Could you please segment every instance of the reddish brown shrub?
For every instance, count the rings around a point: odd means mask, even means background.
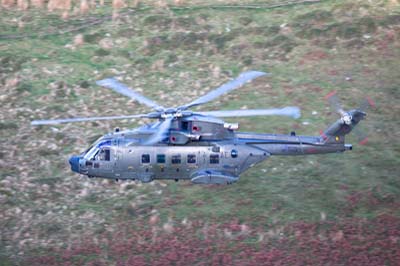
[[[15,0],[1,0],[1,6],[4,7],[8,8],[13,6],[15,4]]]
[[[77,243],[67,250],[55,248],[48,255],[28,258],[25,262],[31,266],[40,265],[106,265],[112,261],[118,265],[153,265],[157,266],[176,265],[352,265],[356,266],[381,265],[397,265],[400,260],[400,218],[388,215],[383,215],[369,221],[364,219],[349,219],[336,222],[330,221],[324,221],[317,223],[296,222],[288,225],[278,234],[259,240],[260,230],[249,228],[246,235],[242,235],[243,227],[236,221],[224,224],[193,222],[192,226],[175,225],[173,234],[166,233],[158,227],[150,227],[145,220],[137,222],[132,229],[127,229],[128,225],[121,224],[121,230],[113,233],[97,236],[98,239],[108,239],[96,244],[92,240],[93,236],[88,235],[83,242]],[[228,239],[225,234],[227,230],[231,233]]]
[[[24,10],[28,9],[29,5],[28,0],[17,0],[17,6],[20,10]]]
[[[39,8],[43,7],[44,3],[44,0],[31,0],[30,2],[33,7],[35,7]]]

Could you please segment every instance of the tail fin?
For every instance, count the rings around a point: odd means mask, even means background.
[[[332,143],[339,144],[344,143],[345,139],[345,135],[349,134],[358,123],[366,117],[366,113],[359,110],[352,110],[346,113],[343,113],[342,117],[335,122],[331,125],[322,133],[321,132],[321,137],[324,143]]]

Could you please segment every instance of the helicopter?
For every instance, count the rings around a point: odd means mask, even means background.
[[[327,96],[341,117],[318,136],[298,136],[294,131],[288,135],[245,132],[238,131],[239,125],[235,123],[227,123],[220,118],[227,117],[238,117],[276,115],[300,118],[300,109],[293,106],[269,109],[200,111],[192,111],[190,108],[207,103],[259,77],[271,74],[259,71],[248,71],[242,73],[236,78],[211,91],[190,103],[176,107],[165,107],[142,95],[112,77],[95,82],[100,86],[111,89],[153,109],[154,111],[144,114],[97,117],[86,117],[32,121],[31,125],[51,125],[65,123],[120,119],[146,118],[158,120],[156,122],[144,125],[138,128],[126,130],[116,130],[101,137],[82,153],[70,157],[69,162],[72,171],[92,178],[95,177],[119,180],[138,180],[145,183],[160,179],[178,180],[189,180],[195,184],[231,184],[237,182],[243,172],[273,155],[302,155],[344,152],[352,149],[352,144],[345,144],[345,136],[367,115],[364,111],[366,105],[354,110],[343,111],[335,92]]]

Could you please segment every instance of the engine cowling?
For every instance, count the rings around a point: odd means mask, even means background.
[[[182,145],[186,144],[191,140],[193,141],[198,140],[200,139],[200,135],[188,134],[183,132],[177,131],[175,132],[171,132],[169,138],[169,143],[171,144]]]

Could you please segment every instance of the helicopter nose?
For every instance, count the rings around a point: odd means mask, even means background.
[[[79,163],[80,157],[78,156],[71,156],[69,160],[69,162],[71,166],[71,170],[77,173],[79,173]]]

